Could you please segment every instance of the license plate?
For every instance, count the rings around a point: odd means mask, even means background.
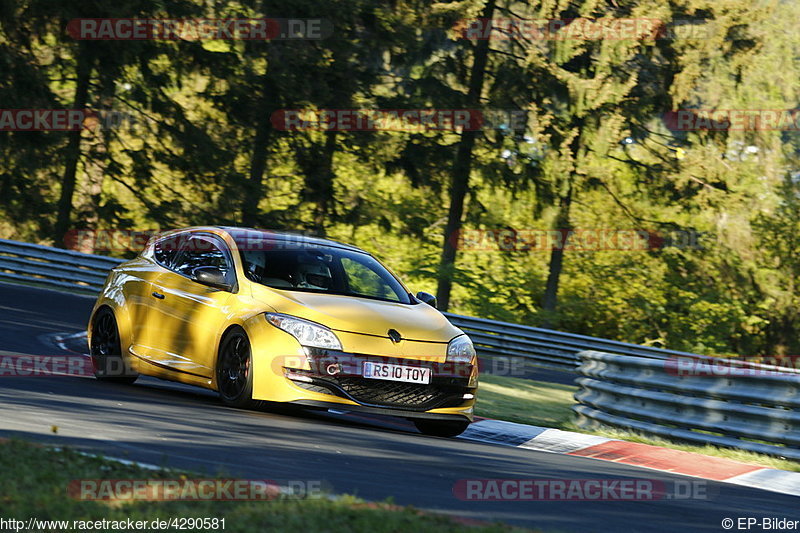
[[[364,362],[363,369],[363,377],[367,378],[394,381],[424,384],[429,384],[431,379],[431,369],[418,367],[370,362]]]

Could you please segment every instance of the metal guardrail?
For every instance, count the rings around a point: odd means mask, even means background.
[[[0,239],[0,280],[28,283],[68,289],[81,293],[95,295],[101,290],[110,269],[123,261],[119,259],[53,248],[45,246]]]
[[[586,350],[594,350],[623,355],[657,359],[665,359],[670,357],[695,356],[691,353],[667,350],[588,336],[485,319],[444,313],[452,323],[466,332],[473,341],[480,356],[489,358],[496,357],[522,358],[532,366],[576,373],[580,363],[579,352]]]
[[[594,351],[581,352],[580,376],[576,381],[580,388],[575,397],[579,404],[572,407],[584,426],[602,424],[674,440],[742,449],[800,461],[800,378],[800,373],[794,370],[742,362],[726,362],[720,368],[720,360],[696,355],[689,358],[661,360],[624,356]]]

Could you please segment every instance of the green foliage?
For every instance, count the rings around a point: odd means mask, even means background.
[[[722,354],[797,353],[799,263],[796,254],[800,204],[796,170],[800,144],[793,131],[670,131],[662,114],[677,109],[792,109],[800,99],[800,41],[795,25],[800,9],[795,3],[703,0],[612,2],[496,2],[496,17],[517,19],[646,18],[677,25],[689,19],[700,32],[675,38],[583,40],[518,37],[491,40],[481,108],[525,112],[524,131],[494,126],[476,136],[463,220],[464,230],[544,231],[567,228],[650,232],[653,236],[699,235],[699,244],[642,250],[565,251],[555,314],[542,312],[542,301],[554,266],[548,248],[501,250],[496,243],[457,252],[451,311],[536,325],[556,322],[561,329],[665,347]],[[270,121],[280,109],[456,109],[464,106],[476,44],[454,30],[459,20],[479,17],[486,3],[476,0],[442,3],[402,0],[392,2],[296,0],[292,2],[164,0],[91,1],[54,6],[45,0],[0,3],[0,100],[6,109],[71,107],[75,93],[80,45],[62,29],[75,17],[220,18],[291,17],[328,19],[335,31],[323,40],[223,41],[95,41],[83,46],[92,63],[89,108],[131,114],[136,125],[83,132],[71,227],[158,229],[197,224],[245,224],[325,234],[372,250],[415,290],[435,291],[459,132],[282,131]],[[61,132],[1,132],[0,137],[0,236],[59,245],[64,236],[53,234],[68,142]]]

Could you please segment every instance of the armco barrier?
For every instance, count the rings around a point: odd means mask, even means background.
[[[102,287],[110,269],[123,261],[119,259],[87,254],[45,246],[0,239],[0,280],[32,283],[68,289],[85,294],[97,294]]]
[[[594,350],[624,355],[658,359],[695,355],[688,353],[661,349],[599,338],[478,318],[444,313],[452,323],[466,332],[474,342],[479,355],[488,358],[502,356],[523,358],[533,366],[572,372],[576,372],[580,361],[578,353],[585,350]]]
[[[581,363],[577,380],[580,389],[575,396],[578,404],[572,407],[579,416],[581,425],[602,424],[674,440],[736,448],[800,460],[800,378],[798,371],[747,363],[723,363],[713,358],[699,356],[662,360],[625,356],[593,351],[580,352]]]

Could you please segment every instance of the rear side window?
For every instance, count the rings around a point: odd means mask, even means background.
[[[195,268],[206,266],[216,267],[220,270],[227,276],[233,275],[233,266],[230,258],[230,254],[226,252],[224,245],[212,237],[200,236],[193,236],[182,243],[181,250],[173,267],[175,271],[185,276],[191,277]]]
[[[173,266],[179,250],[181,241],[185,241],[187,239],[186,235],[181,234],[163,239],[155,243],[154,248],[154,258],[160,265],[166,268],[171,269]]]

